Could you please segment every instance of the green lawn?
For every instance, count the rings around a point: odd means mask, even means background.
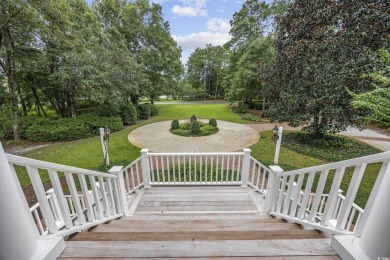
[[[132,161],[140,156],[140,149],[129,143],[128,138],[128,134],[133,130],[141,126],[155,122],[176,119],[189,119],[191,115],[195,115],[201,119],[215,118],[218,120],[222,120],[239,123],[251,123],[251,122],[243,120],[236,114],[231,111],[226,104],[195,104],[193,105],[158,105],[159,111],[159,115],[115,133],[112,133],[108,144],[109,150],[110,160],[112,164],[125,164]],[[90,169],[97,169],[102,165],[103,159],[100,137],[96,137],[69,142],[63,142],[52,145],[27,152],[22,156],[73,166]],[[288,170],[307,167],[322,164],[329,162],[328,160],[315,158],[309,153],[304,154],[282,147],[280,155],[279,164],[283,169]],[[275,144],[271,141],[272,131],[261,132],[261,138],[259,142],[249,148],[252,150],[252,156],[267,166],[273,163],[275,148]],[[374,182],[376,175],[368,173],[364,178],[360,189],[366,192],[370,191]],[[22,172],[18,175],[23,186],[30,183],[29,178]],[[346,174],[343,183],[347,184],[351,174]],[[45,180],[48,177],[43,176]]]

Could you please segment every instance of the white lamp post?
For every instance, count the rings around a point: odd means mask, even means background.
[[[103,151],[104,161],[107,166],[109,165],[109,159],[108,150],[107,141],[109,140],[110,134],[110,130],[107,126],[104,128],[100,128],[100,134],[102,146]]]
[[[281,144],[282,137],[283,127],[280,126],[279,128],[275,125],[276,126],[272,129],[273,131],[273,138],[272,138],[276,143],[276,147],[274,159],[274,163],[277,164],[278,164],[279,157]]]

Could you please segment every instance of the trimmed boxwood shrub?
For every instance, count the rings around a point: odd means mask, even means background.
[[[138,115],[136,107],[131,103],[127,103],[129,104],[125,104],[120,107],[120,116],[122,120],[123,124],[127,125],[131,125],[136,124]]]
[[[150,109],[150,116],[157,116],[158,114],[158,109],[156,105],[147,103],[148,104],[144,104],[147,105]]]
[[[194,121],[192,121],[191,126],[191,131],[193,134],[198,135],[200,132],[200,126],[198,121],[196,120]]]
[[[171,129],[178,129],[180,126],[179,121],[176,119],[174,119],[171,123]]]
[[[197,117],[194,115],[192,115],[190,119],[191,122],[197,121]]]
[[[61,119],[54,118],[26,117],[21,119],[20,135],[22,139],[32,141],[54,141],[75,140],[93,136],[99,134],[99,128],[101,127],[108,126],[112,132],[120,130],[124,127],[121,118],[117,117],[101,117],[91,114],[87,114],[77,118],[59,118]]]
[[[138,119],[145,119],[145,120],[149,118],[151,114],[151,109],[148,105],[144,104],[138,104],[140,105],[136,105],[138,115]]]
[[[216,127],[217,127],[217,122],[215,118],[211,118],[209,121],[209,125]]]

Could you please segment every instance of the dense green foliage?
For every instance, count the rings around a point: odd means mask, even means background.
[[[171,123],[171,129],[173,129],[174,130],[179,128],[180,126],[179,121],[176,119],[174,119]]]
[[[128,125],[132,125],[136,123],[137,121],[137,110],[135,106],[131,103],[129,103],[121,106],[120,111],[120,116],[122,120],[123,124]]]
[[[191,133],[195,135],[199,135],[200,131],[201,133],[200,126],[200,125],[198,121],[196,120],[191,120]]]
[[[368,114],[364,119],[369,122],[373,122],[381,126],[390,127],[390,61],[390,53],[384,48],[380,50],[380,55],[382,59],[386,62],[387,66],[383,71],[376,71],[367,75],[375,81],[374,85],[375,89],[369,92],[363,93],[364,94],[354,95],[352,103],[355,108],[364,108],[369,110]]]
[[[197,121],[197,117],[194,115],[192,115],[190,119],[191,122]]]
[[[327,135],[320,139],[315,138],[308,136],[311,134],[303,132],[291,132],[284,135],[282,143],[283,146],[298,153],[328,161],[339,161],[359,157],[381,152],[381,151],[366,144],[351,140],[345,137],[333,135]]]
[[[291,126],[308,125],[305,129],[313,133],[317,136],[322,136],[328,132],[335,133],[346,129],[347,125],[361,125],[362,110],[354,109],[351,105],[352,96],[349,91],[360,94],[372,90],[370,78],[361,78],[361,75],[371,72],[375,68],[380,69],[383,65],[378,56],[378,50],[384,46],[389,46],[388,29],[385,25],[390,22],[389,9],[389,3],[385,1],[346,1],[335,2],[330,0],[317,2],[303,1],[296,1],[289,5],[287,12],[277,17],[277,31],[275,43],[276,55],[269,78],[269,91],[276,100],[271,106],[269,113],[273,119],[289,122]]]
[[[19,140],[18,125],[20,115],[25,117],[30,109],[35,109],[38,115],[46,116],[49,108],[60,118],[77,117],[77,109],[80,103],[88,102],[101,106],[110,106],[116,110],[121,106],[126,106],[130,101],[135,105],[139,96],[146,96],[153,100],[160,93],[175,87],[182,70],[180,59],[181,51],[171,36],[169,25],[163,18],[161,6],[146,0],[125,1],[119,0],[110,0],[94,1],[89,6],[85,0],[49,0],[45,1],[1,0],[0,5],[0,107],[11,107],[14,140]],[[126,115],[127,111],[122,111],[122,117],[126,123],[132,124],[134,120]],[[156,111],[152,108],[154,115]]]
[[[23,117],[20,123],[20,135],[23,139],[31,141],[54,141],[75,140],[93,136],[99,134],[99,128],[103,126],[108,126],[112,132],[118,131],[124,128],[121,118],[115,117],[102,117],[94,115],[84,115],[76,119],[64,118],[54,118],[32,117]]]
[[[209,125],[215,127],[217,127],[217,122],[215,118],[211,118],[209,121]]]
[[[146,104],[146,107],[147,105],[150,109],[150,116],[157,116],[158,114],[158,109],[156,105],[152,104]]]
[[[145,120],[149,118],[151,114],[151,107],[145,104],[138,104],[140,105],[136,105],[137,112],[138,116],[138,119],[143,119]]]

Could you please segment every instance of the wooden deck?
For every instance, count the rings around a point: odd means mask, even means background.
[[[250,258],[295,259],[307,258],[314,259],[340,259],[329,245],[330,241],[323,233],[313,230],[304,230],[301,226],[268,216],[261,215],[262,203],[261,196],[247,188],[222,186],[182,187],[154,187],[149,190],[143,190],[133,198],[132,215],[100,225],[86,232],[81,232],[69,238],[66,242],[67,247],[61,255],[59,259],[128,258],[221,258],[227,258],[232,259],[245,257]]]

